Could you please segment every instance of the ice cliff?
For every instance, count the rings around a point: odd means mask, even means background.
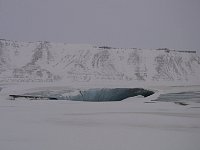
[[[88,45],[75,45],[62,43],[40,42],[20,42],[1,39],[0,42],[0,83],[5,82],[44,82],[65,81],[90,82],[94,81],[113,82],[111,81],[118,82],[119,81],[133,83],[165,83],[169,82],[173,83],[200,84],[200,58],[195,51],[186,51],[163,49],[152,50],[131,48],[127,49],[107,47],[108,46],[99,47]]]

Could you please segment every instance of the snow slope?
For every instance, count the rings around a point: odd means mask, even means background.
[[[72,81],[93,83],[91,82],[105,82],[109,81],[110,83],[115,82],[127,83],[164,84],[173,84],[171,85],[184,84],[188,85],[196,84],[200,84],[200,57],[193,51],[180,51],[165,49],[150,50],[130,48],[130,49],[113,48],[109,47],[97,47],[89,45],[74,45],[62,43],[38,42],[21,42],[5,40],[0,40],[0,82],[46,82],[59,81],[67,83]]]

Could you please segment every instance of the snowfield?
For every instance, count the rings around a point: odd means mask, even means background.
[[[114,102],[86,102],[66,101],[31,100],[25,99],[9,100],[6,92],[11,91],[18,91],[22,85],[14,86],[2,85],[0,104],[0,149],[5,150],[51,150],[60,149],[81,150],[85,149],[102,150],[108,149],[111,150],[132,149],[143,150],[147,149],[160,150],[200,150],[200,145],[199,141],[200,137],[200,103],[190,103],[190,105],[184,106],[170,102],[166,102],[150,101],[159,97],[159,93],[172,93],[187,91],[198,91],[200,88],[199,86],[187,87],[150,87],[156,91],[157,91],[154,95],[145,98],[141,97],[134,97],[126,99],[122,101]],[[26,89],[29,85],[25,85]]]
[[[105,46],[99,47],[88,45],[74,45],[61,43],[41,42],[19,42],[0,39],[0,150],[111,150],[200,150],[200,58],[195,51],[162,49],[151,50],[131,48],[124,49],[120,48],[114,48]],[[83,95],[78,89],[70,93],[60,93],[71,88],[73,89],[114,88],[143,88],[147,90],[155,92],[153,95],[146,97],[139,95],[126,98],[122,101],[94,102],[89,102],[65,100],[46,100],[42,99],[32,100],[23,97],[12,100],[9,95],[33,93],[58,94],[70,97]]]

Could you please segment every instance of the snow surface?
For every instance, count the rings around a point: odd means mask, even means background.
[[[183,106],[168,102],[156,102],[151,100],[156,99],[160,93],[188,91],[196,91],[200,89],[200,86],[186,87],[148,87],[158,92],[148,98],[138,97],[129,98],[123,101],[117,102],[86,102],[64,101],[47,101],[49,100],[37,101],[24,99],[14,100],[8,100],[6,92],[18,91],[22,85],[15,86],[7,85],[1,85],[2,89],[0,93],[0,149],[5,150],[52,150],[59,149],[81,150],[85,149],[102,150],[108,149],[111,150],[132,149],[143,150],[147,149],[160,150],[200,150],[200,145],[199,141],[200,137],[200,103],[192,103],[186,106]],[[26,85],[26,91],[28,90],[28,85]],[[34,89],[30,85],[29,89]]]
[[[158,98],[160,94],[200,91],[200,57],[193,52],[163,49],[156,50],[126,49],[119,49],[107,47],[96,47],[89,45],[73,45],[61,43],[39,42],[20,42],[4,40],[0,40],[0,149],[5,150],[60,150],[64,149],[75,150],[130,150],[134,149],[139,150],[200,150],[200,103],[190,102],[189,105],[184,106],[171,102],[167,102],[151,101]],[[143,88],[152,90],[156,93],[146,98],[140,96],[128,98],[122,101],[114,102],[89,102],[41,100],[36,101],[24,99],[10,100],[8,95],[40,91],[45,88],[50,88],[56,91],[67,88]]]

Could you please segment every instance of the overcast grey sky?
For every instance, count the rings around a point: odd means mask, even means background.
[[[179,49],[200,50],[200,0],[0,0],[0,38],[24,41],[36,41],[45,40],[55,42],[78,43],[83,43],[97,45],[106,45],[116,47],[158,48],[165,47]]]

